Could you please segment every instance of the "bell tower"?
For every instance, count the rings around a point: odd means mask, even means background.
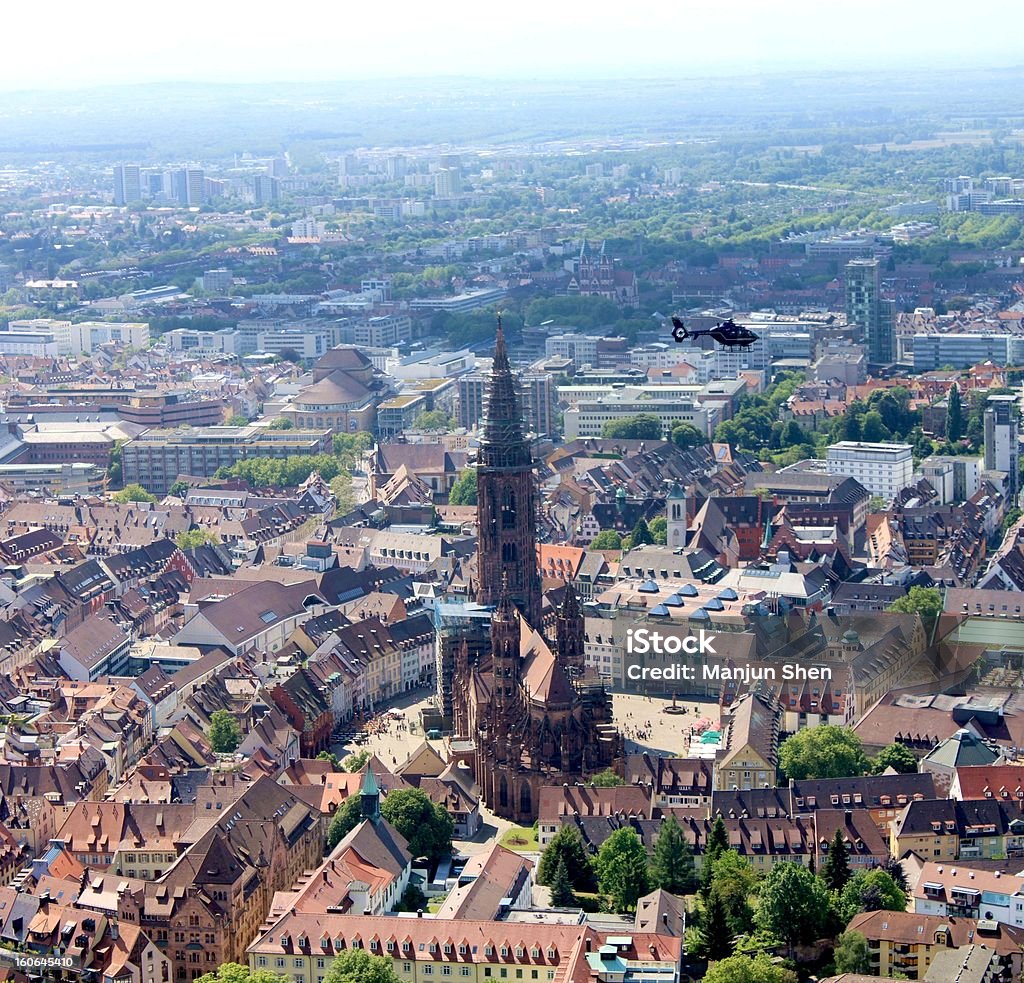
[[[478,603],[495,606],[501,597],[504,582],[510,597],[531,626],[539,627],[541,622],[541,589],[536,554],[536,494],[533,477],[533,459],[523,428],[520,402],[506,349],[501,322],[499,317],[493,366],[486,393],[483,429],[477,467],[478,503]]]
[[[688,527],[686,493],[678,482],[674,482],[667,496],[667,545],[674,549],[685,547]]]

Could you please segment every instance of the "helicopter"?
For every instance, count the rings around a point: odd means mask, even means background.
[[[747,328],[737,324],[730,318],[709,329],[689,331],[680,318],[673,316],[671,319],[673,324],[672,337],[677,343],[681,343],[684,339],[693,339],[703,336],[709,336],[720,344],[728,348],[736,347],[749,348],[759,339],[758,335]]]

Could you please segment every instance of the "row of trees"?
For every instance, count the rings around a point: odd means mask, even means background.
[[[630,416],[606,421],[602,426],[601,438],[629,440],[644,440],[661,441],[664,437],[661,420],[655,414],[641,413]],[[706,445],[710,441],[703,433],[691,424],[680,421],[674,424],[669,438],[678,446],[685,449]]]
[[[665,545],[667,541],[667,519],[663,517],[655,517],[649,524],[642,518],[638,520],[631,534],[624,536],[614,530],[604,530],[596,535],[589,548],[596,550],[628,550],[636,546],[653,544]]]
[[[661,825],[650,860],[638,834],[628,826],[615,830],[602,845],[596,857],[590,857],[579,832],[574,826],[565,826],[554,835],[542,854],[537,875],[538,883],[549,886],[554,906],[572,906],[578,903],[576,892],[591,894],[597,892],[603,896],[608,907],[615,911],[624,912],[634,909],[639,898],[657,887],[678,895],[692,893],[697,883],[692,848],[674,817],[669,817]]]

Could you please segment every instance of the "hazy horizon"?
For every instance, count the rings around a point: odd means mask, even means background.
[[[5,12],[6,36],[23,42],[9,47],[0,66],[0,92],[13,93],[78,90],[142,84],[326,84],[427,79],[578,81],[715,78],[763,74],[941,69],[945,73],[1021,66],[1024,61],[1012,32],[995,30],[982,20],[964,19],[962,5],[945,0],[928,3],[863,0],[853,10],[802,0],[782,0],[774,4],[743,0],[711,9],[687,2],[673,7],[645,0],[611,11],[554,8],[535,0],[521,0],[513,16],[499,17],[463,0],[430,10],[399,3],[382,17],[372,8],[318,10],[315,20],[276,15],[273,23],[229,8],[181,0],[170,13],[101,0],[86,7],[60,0],[48,9],[44,35],[36,11],[19,7]]]

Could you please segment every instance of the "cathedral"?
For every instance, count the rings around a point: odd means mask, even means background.
[[[453,677],[453,743],[471,749],[471,761],[485,804],[501,817],[528,824],[537,818],[539,788],[578,782],[601,770],[621,765],[622,741],[611,721],[610,700],[602,685],[585,670],[583,613],[570,583],[555,619],[554,640],[543,633],[541,584],[537,565],[536,526],[537,502],[531,451],[524,431],[518,395],[499,322],[492,373],[488,385],[477,471],[478,497],[478,602],[493,607],[489,645],[474,661],[466,644],[457,649]]]

